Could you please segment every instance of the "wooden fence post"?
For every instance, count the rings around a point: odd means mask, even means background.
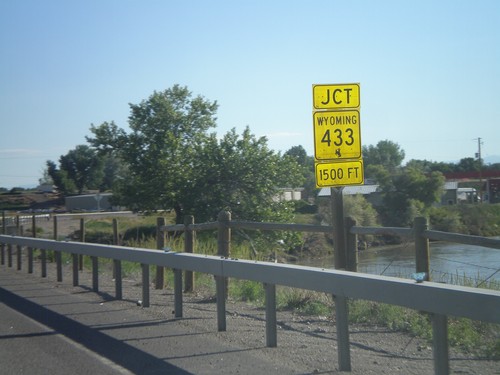
[[[428,229],[427,219],[424,217],[416,217],[414,221],[414,235],[416,263],[416,273],[425,273],[424,281],[430,281],[430,259],[429,240],[423,236],[423,232]]]
[[[221,211],[218,215],[219,228],[218,233],[218,255],[228,258],[230,254],[231,230],[229,226],[229,222],[231,221],[231,213],[227,211]]]
[[[346,259],[347,257],[346,269],[349,271],[357,272],[358,260],[357,237],[357,235],[350,232],[352,227],[356,226],[356,221],[350,217],[346,217],[344,221],[345,227],[346,251]]]
[[[194,242],[195,232],[188,227],[194,224],[194,216],[190,215],[186,215],[184,220],[185,228],[184,233],[185,237],[184,248],[184,252],[189,253],[194,253],[194,248],[195,244]],[[194,275],[194,271],[185,271],[184,280],[185,285],[184,286],[184,292],[193,292],[195,286]]]
[[[165,226],[165,217],[157,217],[156,234],[156,248],[162,252],[165,246],[165,233],[162,229],[163,226]],[[164,285],[164,266],[156,266],[155,285],[155,289],[163,289]]]
[[[120,246],[118,226],[118,222],[116,218],[114,218],[112,219],[113,233],[113,244],[119,246]]]

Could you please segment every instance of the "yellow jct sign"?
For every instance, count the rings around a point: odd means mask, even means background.
[[[363,164],[362,160],[357,160],[353,161],[338,161],[330,163],[316,163],[315,167],[316,181],[316,186],[320,188],[325,187],[335,187],[351,185],[360,185],[364,183],[364,179]]]
[[[360,85],[355,83],[353,84],[323,84],[313,85],[313,107],[315,110],[322,109],[337,109],[360,108]]]
[[[361,155],[360,124],[360,115],[358,110],[345,110],[341,111],[319,111],[313,113],[314,131],[315,158],[318,160],[330,160],[359,159]]]

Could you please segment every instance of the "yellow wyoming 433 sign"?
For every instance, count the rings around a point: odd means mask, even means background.
[[[313,113],[315,157],[318,160],[331,160],[354,159],[359,159],[361,155],[360,124],[360,115],[358,110],[345,110],[341,111],[317,111]]]

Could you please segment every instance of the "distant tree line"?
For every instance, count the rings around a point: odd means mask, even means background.
[[[319,190],[315,186],[314,157],[308,155],[302,146],[295,146],[282,154],[269,149],[266,138],[253,135],[248,127],[240,135],[233,129],[220,137],[210,131],[216,127],[216,113],[219,105],[201,96],[195,96],[185,87],[175,85],[167,90],[156,92],[138,104],[130,104],[129,131],[119,127],[112,121],[90,126],[91,136],[86,137],[86,144],[79,145],[60,157],[58,163],[49,160],[42,182],[52,182],[63,195],[81,193],[87,190],[113,191],[114,203],[136,210],[151,211],[159,209],[173,209],[180,223],[184,214],[195,214],[198,221],[214,220],[221,209],[229,209],[235,218],[280,221],[292,219],[293,211],[291,203],[279,201],[280,188],[303,188],[303,197],[312,203]],[[415,216],[427,212],[440,198],[444,182],[443,173],[493,169],[500,169],[500,164],[483,165],[475,158],[465,158],[456,164],[413,159],[403,166],[405,154],[398,144],[384,139],[375,145],[363,146],[365,180],[371,180],[379,184],[383,203],[373,216],[365,208],[357,211],[367,213],[367,217],[375,217],[385,225],[409,225]]]

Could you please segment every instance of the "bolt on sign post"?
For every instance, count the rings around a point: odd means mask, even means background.
[[[315,156],[315,168],[316,186],[320,188],[331,187],[331,199],[332,221],[334,241],[335,268],[347,268],[347,259],[344,229],[343,188],[350,185],[362,185],[364,181],[364,174],[362,156],[360,122],[360,83],[349,83],[347,84],[313,84],[313,125]]]

